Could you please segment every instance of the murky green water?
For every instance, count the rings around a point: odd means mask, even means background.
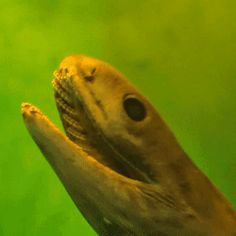
[[[19,109],[21,101],[28,101],[40,107],[55,123],[61,127],[54,102],[51,85],[52,73],[65,55],[82,53],[108,61],[122,71],[146,94],[169,124],[190,156],[224,193],[236,207],[236,68],[235,64],[236,54],[236,4],[235,0],[195,1],[182,0],[178,1],[107,1],[103,0],[93,1],[56,1],[7,1],[2,0],[0,12],[0,95],[1,119],[0,192],[0,236],[10,236],[21,235],[28,236],[55,235],[59,236],[82,235],[88,236],[96,235],[77,210],[55,175],[27,133],[22,121]]]

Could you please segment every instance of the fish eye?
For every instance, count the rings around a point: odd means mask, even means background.
[[[123,103],[123,107],[126,113],[129,117],[131,119],[135,121],[142,121],[146,116],[146,110],[144,104],[138,99],[135,96],[131,95],[127,95],[124,100]]]

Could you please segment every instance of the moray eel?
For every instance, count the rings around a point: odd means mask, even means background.
[[[25,124],[32,137],[58,176],[78,208],[97,233],[102,236],[123,236],[192,235],[236,235],[236,215],[230,204],[209,180],[190,159],[178,143],[174,135],[148,100],[135,89],[123,75],[111,66],[101,61],[81,55],[65,57],[54,74],[53,85],[57,107],[66,133],[66,136],[36,107],[28,103],[22,103],[22,111]]]

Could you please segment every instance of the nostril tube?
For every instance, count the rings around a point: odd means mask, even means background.
[[[89,82],[93,82],[95,78],[94,74],[96,71],[96,67],[94,67],[90,72],[89,74],[85,75],[84,74],[84,79],[88,81]]]
[[[89,76],[85,76],[84,79],[90,82],[91,82],[96,78],[94,76],[90,75]]]

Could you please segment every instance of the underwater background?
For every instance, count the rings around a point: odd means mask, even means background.
[[[1,135],[0,142],[0,236],[15,236],[50,235],[65,236],[76,235],[95,236],[95,233],[76,208],[60,182],[30,137],[23,123],[20,111],[20,103],[26,101],[38,106],[51,120],[61,127],[54,101],[51,83],[53,72],[64,57],[71,54],[84,54],[107,61],[125,74],[151,101],[169,125],[186,151],[194,161],[209,177],[236,207],[236,4],[235,0],[199,0],[195,1],[183,0],[176,1],[172,0],[160,1],[148,0],[144,1],[84,0],[65,1],[59,0],[44,1],[28,0],[15,0],[11,1],[1,0],[0,17],[0,120]]]

